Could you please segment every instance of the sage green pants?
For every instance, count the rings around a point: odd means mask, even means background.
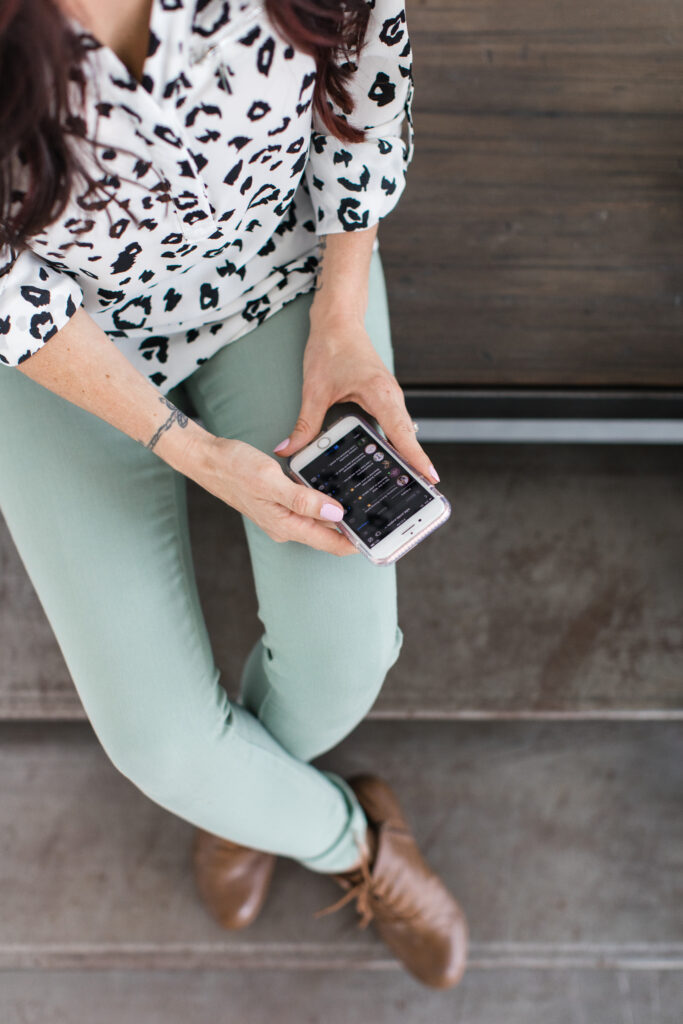
[[[0,366],[0,509],[57,640],[86,713],[102,747],[116,768],[153,801],[189,822],[238,843],[293,858],[316,872],[340,871],[354,864],[367,821],[355,795],[342,777],[308,763],[350,733],[373,705],[387,672],[398,657],[404,635],[397,624],[396,566],[374,566],[359,553],[341,558],[296,542],[276,543],[249,519],[243,517],[263,632],[244,664],[239,701],[231,702],[223,689],[198,597],[188,530],[185,478],[140,443],[11,368]],[[205,427],[214,434],[242,440],[268,453],[292,429],[300,409],[303,359],[313,292],[292,300],[268,320],[203,363],[167,396],[182,408],[188,392]],[[372,255],[366,328],[382,360],[394,371],[385,281],[378,249]]]

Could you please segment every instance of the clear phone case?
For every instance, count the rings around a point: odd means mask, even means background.
[[[373,427],[365,418],[354,412],[352,414],[375,440],[379,441],[406,470],[412,476],[418,479],[429,492],[445,504],[442,514],[418,534],[405,542],[390,555],[380,558],[373,556],[371,548],[367,550],[342,520],[337,525],[340,530],[368,560],[377,565],[388,565],[394,563],[423,540],[438,527],[448,520],[451,514],[451,505],[447,498],[421,473],[405,462],[386,437]],[[291,460],[301,453],[297,452],[287,459],[287,469],[290,476],[298,482],[311,485],[291,467]],[[346,415],[340,417],[331,424],[327,424],[310,444],[314,444],[318,437],[327,432]]]

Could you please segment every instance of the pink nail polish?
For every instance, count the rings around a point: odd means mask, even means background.
[[[289,444],[290,438],[288,437],[279,443],[273,450],[274,452],[278,452],[284,448]]]
[[[440,478],[437,472],[432,464],[430,464],[429,469],[430,474],[434,479],[436,483],[440,482]]]
[[[324,503],[321,508],[321,516],[326,519],[337,522],[343,518],[344,513],[343,509],[329,503]]]

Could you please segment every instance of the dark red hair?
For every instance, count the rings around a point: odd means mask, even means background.
[[[87,51],[53,0],[0,0],[0,237],[0,242],[19,249],[64,211],[77,175],[82,176],[92,190],[98,187],[81,165],[73,138],[84,136],[84,121],[75,107],[72,83],[77,83],[80,104],[85,100],[85,77],[81,67]],[[370,8],[367,0],[264,0],[267,13],[274,26],[296,48],[314,57],[317,71],[312,107],[331,134],[350,142],[362,141],[366,135],[330,109],[328,97],[348,116],[354,109],[346,84],[364,41]],[[17,160],[22,168],[22,188],[16,182]]]
[[[264,0],[269,19],[296,48],[315,57],[317,73],[312,106],[332,135],[350,142],[364,141],[365,132],[354,127],[332,111],[328,105],[329,96],[347,116],[353,112],[353,104],[345,83],[353,71],[353,60],[358,57],[365,37],[370,11],[368,0],[272,0]]]

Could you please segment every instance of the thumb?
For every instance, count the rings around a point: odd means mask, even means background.
[[[321,395],[304,394],[300,413],[295,425],[288,438],[279,443],[272,451],[282,456],[290,456],[305,446],[320,432],[328,406],[324,402]]]

